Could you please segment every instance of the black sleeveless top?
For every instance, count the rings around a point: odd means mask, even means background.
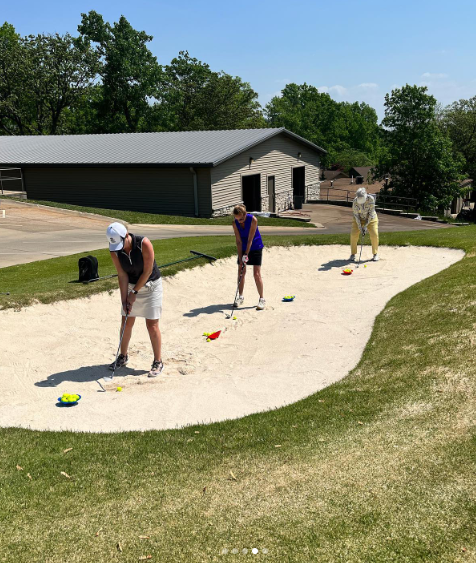
[[[131,237],[131,247],[130,256],[123,250],[117,251],[116,254],[123,269],[128,275],[130,284],[136,284],[143,272],[144,268],[144,264],[142,252],[142,242],[145,237],[139,236],[129,233]],[[152,273],[147,281],[155,281],[162,276],[154,258]]]

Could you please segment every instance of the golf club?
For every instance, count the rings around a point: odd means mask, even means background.
[[[120,338],[119,346],[118,347],[114,364],[114,367],[112,375],[108,376],[104,376],[103,378],[105,382],[109,382],[112,381],[114,376],[117,364],[117,360],[119,355],[120,349],[122,342],[125,330],[129,312],[127,312],[125,318],[124,324]]]
[[[362,252],[363,246],[363,245],[365,234],[362,234],[361,237],[361,248],[360,252],[359,259],[357,266],[357,269],[360,265]]]
[[[244,271],[245,265],[245,264],[246,263],[242,262],[240,274],[238,282],[237,287],[235,294],[234,302],[235,304],[239,290],[239,288]],[[228,319],[232,318],[233,312],[233,305],[231,311],[229,315],[226,315],[226,319]]]
[[[194,260],[201,258],[205,258],[211,261],[215,261],[218,259],[212,256],[192,250],[189,252],[194,255],[194,256],[169,263],[159,265],[158,267],[161,269],[170,266],[189,261]],[[113,274],[87,280],[82,282],[83,284],[87,284],[95,282],[101,280],[117,277],[117,274]]]

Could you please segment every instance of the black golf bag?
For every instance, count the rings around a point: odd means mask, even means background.
[[[96,257],[91,255],[79,259],[78,263],[79,269],[79,281],[82,282],[89,281],[95,279],[99,277],[98,272],[98,261]]]

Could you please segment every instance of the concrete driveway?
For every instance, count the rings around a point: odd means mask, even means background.
[[[105,233],[107,226],[115,219],[70,211],[28,204],[7,200],[0,200],[0,208],[6,210],[6,218],[0,218],[0,234],[2,243],[0,247],[0,268],[66,255],[107,248]],[[317,228],[301,228],[298,222],[296,228],[270,227],[259,227],[262,234],[288,235],[349,233],[352,216],[351,209],[332,205],[306,204],[302,210],[311,216],[311,220]],[[152,240],[181,237],[200,236],[233,235],[231,226],[221,225],[214,226],[201,225],[129,225],[130,230],[146,236]],[[407,219],[385,215],[379,215],[380,227],[381,232],[441,228],[448,228],[447,225]]]

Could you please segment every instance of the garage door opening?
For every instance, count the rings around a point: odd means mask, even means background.
[[[242,186],[243,202],[246,207],[247,211],[261,211],[261,203],[260,174],[255,175],[242,176]]]
[[[293,175],[292,179],[293,183],[293,189],[294,209],[302,209],[302,205],[304,201],[305,195],[305,167],[293,168]]]

